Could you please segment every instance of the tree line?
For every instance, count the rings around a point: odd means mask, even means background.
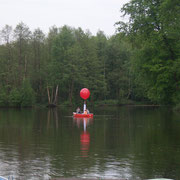
[[[1,38],[3,42],[0,47],[0,63],[1,67],[0,78],[0,102],[1,106],[28,106],[37,103],[43,104],[46,103],[63,103],[71,105],[80,101],[79,94],[81,88],[86,87],[90,89],[91,93],[91,102],[98,101],[102,101],[106,99],[115,99],[122,96],[122,90],[126,91],[127,85],[125,82],[128,78],[128,74],[125,65],[129,57],[129,46],[119,34],[109,38],[100,30],[95,37],[89,32],[85,32],[80,28],[76,29],[68,26],[64,26],[59,28],[55,27],[51,27],[47,36],[40,29],[36,29],[32,33],[24,23],[19,23],[14,30],[11,26],[7,25],[1,30]]]
[[[180,99],[180,59],[179,55],[180,41],[180,12],[179,0],[169,1],[171,0],[155,0],[151,1],[145,0],[133,0],[123,6],[121,10],[125,15],[128,15],[129,22],[117,22],[116,25],[118,32],[108,38],[102,31],[98,31],[96,35],[92,35],[89,31],[84,31],[80,28],[75,28],[65,25],[59,28],[55,26],[51,27],[47,35],[43,33],[42,29],[37,28],[32,32],[27,25],[22,22],[17,25],[14,29],[8,25],[0,30],[1,43],[0,48],[0,106],[31,106],[34,104],[65,104],[72,105],[81,101],[79,95],[79,91],[86,86],[91,92],[90,103],[114,103],[119,104],[137,102],[143,102],[157,104],[178,104]]]

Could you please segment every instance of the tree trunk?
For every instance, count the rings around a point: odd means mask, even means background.
[[[58,84],[56,87],[56,91],[55,95],[54,104],[57,104],[58,90]]]
[[[49,92],[49,88],[47,87],[48,99],[48,101],[49,105],[51,102],[50,93]]]
[[[58,90],[58,85],[57,84],[55,93],[54,95],[54,91],[52,87],[51,95],[50,96],[50,91],[47,85],[48,102],[48,107],[56,107],[57,105]]]

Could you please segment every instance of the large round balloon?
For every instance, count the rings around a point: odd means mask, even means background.
[[[80,94],[81,98],[85,99],[84,100],[88,99],[90,95],[90,91],[86,88],[82,88],[84,89],[81,89]]]

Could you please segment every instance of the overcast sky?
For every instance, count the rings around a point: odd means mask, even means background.
[[[98,30],[102,30],[107,35],[111,35],[115,33],[114,23],[120,20],[121,13],[120,12],[120,8],[126,3],[130,0],[0,0],[0,29],[2,29],[6,24],[12,26],[14,29],[18,23],[22,22],[26,24],[32,31],[37,28],[40,28],[44,33],[48,32],[50,27],[54,25],[58,27],[63,27],[61,26],[66,25],[77,28],[80,27],[85,31],[88,29],[91,33],[95,35]]]

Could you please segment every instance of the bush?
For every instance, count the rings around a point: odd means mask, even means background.
[[[11,106],[15,106],[20,107],[21,105],[21,94],[19,90],[15,88],[16,89],[11,90],[9,97],[9,105]]]
[[[173,106],[173,110],[179,112],[180,112],[180,104],[177,104],[174,108]]]
[[[31,86],[30,82],[26,80],[25,80],[22,85],[21,92],[21,106],[23,107],[32,106],[35,102],[35,93]]]
[[[118,101],[116,100],[108,99],[110,100],[98,101],[94,102],[94,105],[117,105],[118,103]]]
[[[8,97],[6,91],[3,89],[1,89],[0,92],[0,106],[4,106],[8,105]]]
[[[31,86],[29,82],[30,81],[24,81],[21,88],[19,89],[16,88],[12,89],[9,95],[9,104],[10,106],[23,107],[27,107],[32,106],[35,102],[35,95],[34,91]]]

